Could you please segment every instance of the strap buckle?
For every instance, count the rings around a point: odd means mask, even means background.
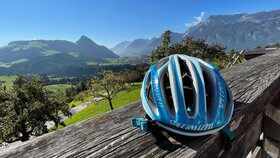
[[[225,137],[225,150],[228,151],[232,148],[232,143],[235,139],[235,134],[226,127],[225,127],[222,129],[221,130],[222,135]]]
[[[131,121],[132,126],[135,127],[140,127],[140,130],[143,132],[148,132],[148,119],[141,117],[143,118],[133,118]]]

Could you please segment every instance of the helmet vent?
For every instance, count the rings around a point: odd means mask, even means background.
[[[207,118],[208,120],[212,118],[215,108],[216,101],[215,100],[215,90],[213,78],[208,70],[203,66],[201,66],[202,70],[203,77],[205,85],[206,104],[207,112]]]
[[[166,69],[165,69],[163,74],[162,72],[161,86],[163,90],[162,89],[163,94],[167,109],[173,118],[175,115],[175,109],[172,96],[171,87],[169,77],[168,69]]]
[[[183,87],[183,91],[184,97],[185,107],[187,112],[189,116],[193,116],[195,112],[195,93],[193,83],[193,79],[191,75],[190,71],[187,65],[186,61],[185,61],[178,57],[178,61],[180,66],[181,75]]]
[[[158,63],[157,61],[156,68],[159,69],[169,61],[169,58],[168,57],[161,59]]]
[[[146,96],[150,105],[152,109],[156,114],[157,111],[157,107],[156,107],[154,99],[152,94],[151,79],[151,73],[149,72],[148,76],[147,74],[146,87]]]

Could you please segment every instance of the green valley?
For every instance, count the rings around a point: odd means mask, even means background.
[[[86,108],[79,112],[73,115],[64,121],[65,125],[69,125],[85,120],[94,116],[95,116],[99,115],[108,111],[110,111],[110,107],[108,101],[106,100],[102,100],[100,101],[92,104]],[[115,98],[112,101],[115,109],[129,104],[130,103],[141,100],[140,99],[140,95],[141,83],[134,83],[129,91],[125,91],[119,92]],[[80,100],[78,103],[82,103]],[[61,125],[60,129],[62,127]]]

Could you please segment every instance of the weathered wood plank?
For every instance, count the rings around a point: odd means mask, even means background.
[[[276,158],[280,157],[280,143],[279,141],[275,141],[270,139],[265,138],[264,141],[264,149],[267,154],[267,157],[271,157]]]
[[[145,116],[140,101],[130,105],[87,120],[37,138],[23,143],[22,145],[14,149],[0,150],[0,157],[97,157],[192,157],[221,157],[240,156],[246,156],[250,150],[253,150],[262,126],[261,122],[265,106],[280,92],[280,52],[276,52],[268,54],[225,70],[221,71],[222,75],[228,83],[233,92],[235,103],[235,109],[233,117],[229,127],[233,130],[237,137],[233,144],[234,148],[230,151],[224,151],[223,137],[218,133],[214,135],[194,138],[177,135],[158,128],[158,130],[147,134],[142,133],[137,129],[130,126],[130,119],[134,117]]]
[[[265,137],[276,140],[280,142],[280,109],[271,104],[268,104],[266,110],[264,121],[264,133]]]
[[[263,149],[261,147],[257,146],[253,152],[251,156],[251,158],[263,158]]]

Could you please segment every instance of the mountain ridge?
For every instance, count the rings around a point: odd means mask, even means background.
[[[205,40],[209,44],[215,43],[219,43],[223,46],[226,47],[228,51],[232,49],[238,50],[245,49],[252,49],[258,46],[264,46],[273,43],[280,42],[280,10],[273,10],[271,11],[263,11],[255,13],[242,13],[222,15],[211,15],[207,18],[199,23],[191,27],[183,33],[172,33],[174,37],[174,35],[180,36],[172,40],[172,35],[171,38],[171,42],[181,42],[185,37],[190,36],[196,39],[201,39]],[[134,46],[135,50],[127,49],[130,46],[124,47],[121,49],[116,49],[117,45],[111,49],[121,56],[146,55],[150,55],[153,49],[162,44],[161,43],[161,37],[156,37],[149,39],[150,43],[153,40],[157,42],[148,46]],[[138,40],[137,38],[131,42]]]
[[[6,72],[10,70],[14,72],[18,72],[17,70],[27,69],[26,72],[32,73],[32,70],[46,72],[52,69],[67,67],[80,67],[87,66],[87,63],[93,61],[99,61],[105,58],[116,58],[120,57],[111,50],[104,46],[96,44],[93,40],[85,36],[81,36],[76,42],[72,42],[65,40],[37,40],[15,41],[11,42],[7,45],[3,47],[0,47],[0,66],[1,70]]]
[[[89,38],[85,36],[81,36],[81,38],[74,43],[66,40],[29,40],[15,41],[9,42],[7,46],[1,47],[0,48],[0,62],[8,58],[10,60],[15,60],[18,58],[22,58],[22,56],[26,56],[23,58],[27,58],[29,59],[33,57],[32,55],[36,56],[39,55],[43,55],[44,51],[53,50],[62,53],[75,52],[79,54],[80,55],[85,55],[86,57],[90,57],[90,59],[101,58],[117,58],[118,56],[112,51],[106,47],[101,45],[96,44],[96,43]],[[14,55],[19,55],[21,56],[16,56]]]
[[[126,42],[124,41],[120,43],[115,46],[116,47],[110,48],[119,55],[122,56],[137,56],[146,55],[150,54],[153,49],[160,45],[161,45],[162,37],[162,36],[158,37],[154,37],[149,39],[142,38],[138,38],[132,41],[130,41]],[[171,35],[171,43],[174,43],[179,42],[183,40],[183,33],[178,33],[172,32]],[[124,44],[123,42],[125,42],[126,43]]]
[[[205,39],[207,43],[219,43],[225,46],[229,49],[233,49],[237,50],[244,49],[250,49],[254,48],[258,46],[264,46],[270,43],[275,43],[280,41],[280,10],[275,10],[271,11],[264,11],[256,13],[251,14],[245,13],[229,15],[217,15],[209,16],[206,20],[191,28],[185,33],[185,36],[192,36],[196,38]]]

